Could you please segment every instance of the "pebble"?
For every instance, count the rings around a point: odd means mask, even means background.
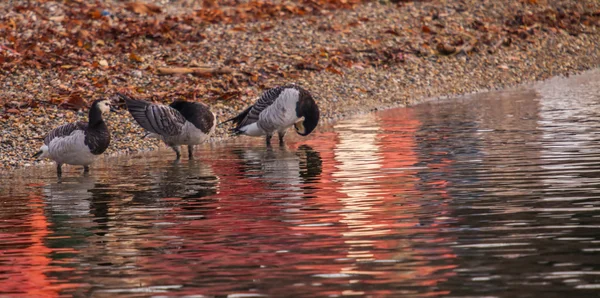
[[[133,70],[131,73],[131,75],[137,78],[142,78],[142,72],[139,70]]]

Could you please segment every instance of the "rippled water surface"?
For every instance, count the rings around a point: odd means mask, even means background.
[[[485,94],[363,115],[319,127],[319,132],[307,138],[291,137],[285,147],[264,148],[262,140],[244,138],[198,148],[196,160],[173,164],[174,153],[167,151],[108,159],[93,166],[90,176],[82,176],[78,168],[67,167],[63,180],[58,182],[53,167],[28,169],[0,178],[0,296],[51,297],[63,295],[102,297],[186,296],[199,297],[316,297],[341,296],[394,297],[597,297],[600,293],[600,74],[594,71],[583,76],[555,80],[519,90]]]

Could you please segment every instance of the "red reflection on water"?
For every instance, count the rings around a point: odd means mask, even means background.
[[[395,294],[400,284],[410,287],[432,287],[448,278],[453,264],[431,262],[431,250],[425,252],[420,248],[452,241],[439,237],[441,225],[436,221],[416,229],[422,217],[435,212],[441,216],[445,215],[446,203],[436,204],[435,210],[425,209],[418,199],[424,196],[420,183],[435,185],[436,196],[450,198],[445,191],[446,180],[422,181],[415,166],[419,161],[415,134],[421,125],[411,109],[400,109],[337,123],[334,131],[321,132],[304,139],[294,138],[283,151],[276,145],[270,153],[259,146],[231,151],[224,146],[202,161],[219,179],[218,193],[196,200],[202,203],[202,215],[192,219],[186,213],[201,212],[190,208],[186,199],[173,197],[157,202],[164,211],[136,211],[127,211],[128,207],[119,200],[107,201],[110,225],[102,236],[96,235],[80,258],[87,263],[99,262],[122,267],[109,274],[85,268],[83,280],[117,290],[155,286],[172,286],[177,295],[198,294],[210,295],[239,292],[255,292],[278,296],[288,296],[296,294],[333,295],[369,295],[375,297]],[[33,231],[27,235],[27,248],[17,250],[25,253],[9,268],[11,279],[5,289],[34,296],[57,296],[60,291],[76,285],[51,280],[46,273],[56,270],[48,256],[52,251],[44,245],[44,239],[51,235],[42,207],[35,207],[28,219],[10,225],[27,226]],[[307,150],[313,150],[321,160],[319,172],[313,177],[301,177],[301,166]],[[437,259],[454,259],[454,255],[445,247],[435,246]],[[40,196],[32,196],[29,203],[43,206]],[[448,160],[434,166],[445,170],[452,161]],[[448,293],[431,291],[428,295],[442,295]],[[161,224],[154,227],[150,221]],[[417,234],[428,237],[411,237]]]
[[[20,247],[0,251],[0,286],[0,293],[9,293],[31,297],[58,297],[61,290],[75,287],[79,285],[62,282],[57,284],[47,274],[51,272],[70,270],[70,269],[52,266],[49,255],[53,251],[44,244],[45,239],[50,235],[49,224],[43,209],[44,202],[41,196],[32,193],[28,197],[27,206],[30,206],[31,213],[27,216],[20,219],[12,219],[9,226],[4,227],[10,230],[18,228],[20,232],[0,234],[0,238]]]
[[[352,288],[360,288],[360,284],[411,284],[429,287],[446,280],[452,274],[447,272],[455,265],[433,265],[414,245],[417,241],[447,243],[448,239],[434,238],[440,227],[435,223],[416,231],[410,230],[419,224],[419,214],[426,213],[416,201],[404,202],[402,196],[419,197],[417,170],[414,166],[419,160],[416,150],[415,133],[420,124],[410,108],[390,112],[384,112],[370,120],[373,128],[365,133],[358,127],[340,128],[333,132],[318,133],[307,139],[287,144],[290,151],[296,151],[302,145],[308,145],[317,152],[322,160],[321,174],[312,182],[313,189],[290,190],[305,198],[297,202],[298,208],[311,207],[313,211],[286,212],[290,207],[278,200],[282,192],[269,187],[269,179],[251,178],[240,174],[241,167],[235,155],[228,153],[211,163],[214,173],[220,177],[220,193],[214,196],[218,201],[204,219],[168,228],[168,234],[181,237],[183,243],[180,249],[165,256],[159,263],[153,258],[146,259],[143,265],[177,273],[172,282],[198,285],[203,291],[182,289],[178,294],[212,294],[231,292],[232,288],[247,288],[273,295],[289,294],[294,292],[314,291],[320,294],[345,294],[328,286],[353,283]],[[360,262],[409,259],[418,261],[419,265],[394,265],[395,270],[378,271],[377,267],[364,268]],[[413,233],[424,233],[433,236],[427,240],[415,240],[403,237],[399,240],[381,240],[387,235],[409,235]],[[364,280],[360,278],[324,279],[310,276],[344,274],[372,277]],[[293,280],[302,285],[318,282],[327,284],[323,289],[290,286]],[[390,295],[392,291],[383,289],[371,289],[362,294],[377,296]],[[449,249],[440,248],[436,257],[447,259],[456,258]],[[282,286],[270,285],[268,281],[288,279],[289,283]],[[366,155],[367,161],[357,161],[361,156],[352,153],[353,147]],[[440,195],[444,195],[443,181],[431,181],[425,183],[440,183]],[[430,295],[443,295],[447,292],[431,292]],[[436,210],[444,209],[447,205],[441,204]]]

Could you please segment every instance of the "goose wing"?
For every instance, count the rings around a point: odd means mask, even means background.
[[[179,135],[181,132],[186,120],[179,111],[168,106],[154,104],[141,100],[134,99],[126,95],[118,93],[119,97],[125,100],[128,110],[138,124],[148,131],[163,136],[172,136]]]
[[[231,121],[236,125],[236,129],[240,128],[258,121],[260,113],[264,111],[268,107],[274,103],[281,93],[287,88],[295,88],[292,86],[280,86],[268,90],[262,94],[260,98],[251,106],[247,108],[242,112],[236,116],[222,123],[225,123]]]
[[[73,132],[78,130],[85,131],[87,127],[87,123],[83,122],[78,122],[74,123],[71,123],[65,124],[54,129],[50,131],[47,135],[44,140],[44,145],[49,145],[52,140],[56,138],[59,138],[68,136],[72,134]]]
[[[215,123],[215,116],[207,105],[199,102],[175,101],[169,105],[172,108],[180,112],[180,113],[188,122],[192,123],[195,127],[201,131],[206,134],[211,130]]]

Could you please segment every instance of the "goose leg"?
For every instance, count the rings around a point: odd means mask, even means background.
[[[284,137],[286,133],[285,129],[284,131],[278,131],[279,143],[280,146],[283,146],[284,144]]]
[[[180,147],[178,146],[172,146],[171,148],[175,151],[176,155],[176,160],[180,160],[181,156]]]
[[[57,175],[59,178],[62,177],[62,165],[61,163],[57,163]]]
[[[194,159],[193,154],[193,145],[188,145],[188,156],[190,160]]]
[[[267,147],[271,147],[271,141],[272,135],[266,135],[266,145]]]

